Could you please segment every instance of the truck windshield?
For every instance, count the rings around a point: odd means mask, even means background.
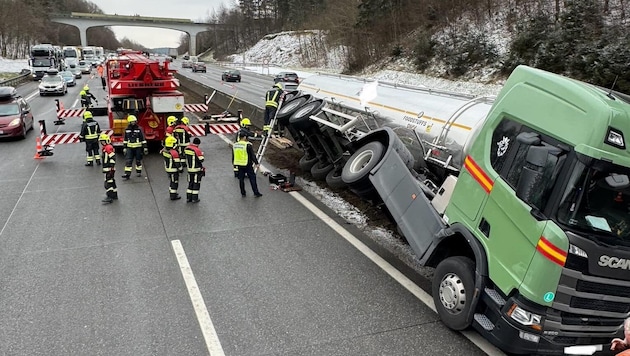
[[[630,247],[630,173],[627,168],[607,163],[605,170],[587,166],[578,161],[570,174],[566,188],[562,195],[557,215],[558,221],[573,230],[577,230],[585,236],[591,236],[599,241],[617,245],[622,244]]]
[[[52,60],[50,59],[34,59],[33,62],[33,67],[48,67],[52,66]]]

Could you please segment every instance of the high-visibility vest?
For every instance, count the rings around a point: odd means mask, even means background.
[[[278,106],[280,91],[279,89],[275,89],[267,92],[266,97],[266,101],[265,106],[269,107],[273,107],[277,108]]]
[[[247,166],[248,159],[247,146],[252,143],[240,141],[238,142],[233,144],[233,151],[234,155],[233,165],[238,166]]]
[[[86,122],[86,132],[85,139],[88,140],[97,140],[100,133],[100,128],[97,122],[95,121],[90,121]]]
[[[164,158],[164,164],[166,173],[174,173],[179,171],[179,165],[180,160],[179,153],[175,149],[171,148],[165,148],[161,151]]]

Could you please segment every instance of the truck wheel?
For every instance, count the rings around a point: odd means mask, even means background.
[[[307,155],[303,155],[300,159],[298,163],[299,167],[304,171],[306,172],[310,172],[312,167],[318,162],[318,158],[316,156],[311,158],[307,157]]]
[[[308,102],[312,100],[312,95],[302,95],[304,96],[295,97],[288,100],[283,103],[277,113],[276,117],[279,123],[285,126],[288,126],[291,115],[301,107]]]
[[[330,163],[326,162],[318,161],[311,169],[311,174],[314,180],[321,181],[325,180],[327,175],[330,171],[334,169],[334,165]]]
[[[369,173],[378,163],[383,156],[384,148],[382,144],[376,140],[363,146],[352,155],[344,166],[342,173],[342,180],[350,186],[357,185],[362,185],[367,179]]]
[[[325,104],[322,99],[318,99],[307,103],[301,107],[293,113],[289,120],[290,125],[301,131],[305,131],[312,127],[317,126],[316,122],[310,120],[310,116],[319,113],[321,109]]]
[[[433,300],[438,313],[444,324],[451,329],[456,330],[464,330],[472,323],[467,319],[470,313],[474,291],[474,281],[475,265],[471,259],[461,256],[454,256],[446,259],[439,263],[434,273],[432,288]]]
[[[332,189],[341,189],[346,187],[346,183],[342,181],[341,175],[341,171],[343,170],[334,169],[327,173],[325,180],[328,186]]]

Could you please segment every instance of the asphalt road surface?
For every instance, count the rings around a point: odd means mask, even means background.
[[[1,140],[0,148],[0,355],[363,355],[485,355],[469,338],[484,344],[473,331],[465,335],[447,330],[432,310],[420,301],[423,292],[413,281],[417,276],[396,272],[387,261],[360,246],[365,237],[305,193],[270,191],[263,176],[258,181],[264,196],[258,199],[251,196],[242,199],[231,170],[229,145],[218,135],[203,136],[201,146],[206,158],[207,176],[202,180],[200,204],[169,200],[167,178],[160,155],[154,153],[145,158],[143,176],[122,181],[123,157],[117,156],[117,176],[119,200],[109,205],[100,203],[104,196],[103,177],[99,167],[85,167],[84,143],[57,145],[51,158],[33,160],[38,127],[23,140]],[[68,119],[63,126],[54,126],[56,97],[38,97],[35,83],[26,83],[17,89],[31,104],[36,121],[45,119],[48,133],[79,131],[80,118]],[[62,98],[65,108],[75,106],[84,78]],[[107,101],[97,78],[89,82],[101,105]],[[185,193],[186,180],[182,178],[178,192]],[[106,118],[99,117],[102,128],[107,128]]]

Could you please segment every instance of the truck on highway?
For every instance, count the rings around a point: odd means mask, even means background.
[[[361,197],[385,208],[421,264],[435,268],[432,284],[433,301],[442,322],[454,331],[472,327],[502,350],[516,354],[563,354],[566,346],[610,343],[613,337],[623,337],[623,321],[630,316],[630,158],[626,136],[630,136],[630,96],[526,66],[516,67],[496,98],[469,96],[423,88],[371,82],[339,76],[312,75],[299,84],[300,92],[288,94],[276,115],[305,153],[299,163],[302,169],[310,170],[313,176],[337,187],[346,187]]]
[[[31,71],[32,77],[35,81],[41,79],[49,69],[55,69],[60,71],[64,70],[63,65],[63,54],[60,47],[49,44],[40,44],[31,46],[29,64]]]

